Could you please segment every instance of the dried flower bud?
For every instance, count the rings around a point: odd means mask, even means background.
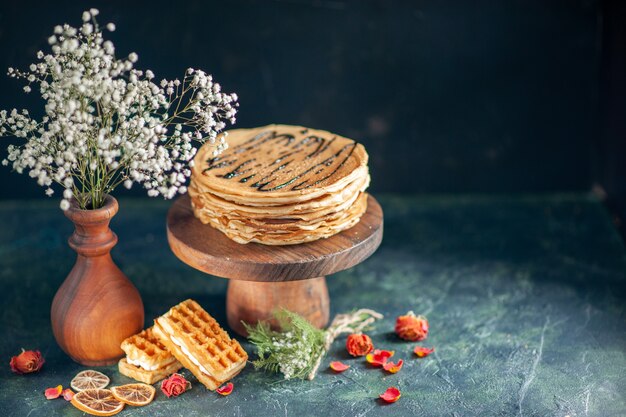
[[[399,337],[405,340],[416,341],[425,340],[428,334],[429,326],[427,319],[422,316],[417,316],[411,311],[406,314],[407,315],[400,316],[396,319],[395,332]]]
[[[359,356],[363,356],[371,352],[374,348],[371,338],[365,334],[360,333],[358,334],[352,334],[348,336],[346,343],[346,348],[349,354],[356,357]]]
[[[22,349],[22,353],[18,355],[11,358],[10,363],[11,370],[15,373],[19,374],[23,374],[35,372],[39,371],[45,362],[39,351],[26,350]]]
[[[162,391],[168,398],[174,396],[178,396],[184,392],[192,386],[181,374],[175,373],[168,378],[162,381],[161,386]]]

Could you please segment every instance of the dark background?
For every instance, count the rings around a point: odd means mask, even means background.
[[[233,0],[229,1],[132,2],[4,1],[0,7],[0,68],[29,66],[38,49],[48,50],[46,41],[54,25],[66,22],[79,27],[82,10],[92,7],[100,8],[100,23],[115,22],[118,30],[108,37],[114,41],[119,56],[134,51],[139,54],[138,68],[154,70],[158,79],[180,77],[189,65],[212,73],[226,92],[237,92],[241,100],[237,128],[272,123],[300,124],[332,131],[362,141],[370,154],[373,192],[498,193],[583,191],[592,189],[609,195],[608,205],[619,214],[626,194],[625,168],[626,106],[626,15],[624,2],[559,0],[463,1],[346,1],[302,0],[280,1]],[[0,171],[0,199],[40,197],[44,191],[25,175],[17,175],[4,166]],[[0,108],[43,107],[37,95],[23,95],[21,82],[0,75]],[[4,157],[9,139],[1,139],[0,156]],[[144,195],[138,188],[130,193]]]

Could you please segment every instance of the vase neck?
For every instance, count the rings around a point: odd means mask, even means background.
[[[88,257],[94,257],[108,254],[117,242],[117,236],[113,233],[109,227],[110,220],[118,212],[118,202],[112,197],[108,195],[102,208],[93,210],[81,210],[75,203],[64,213],[74,224],[75,228],[74,232],[68,241],[69,245],[80,255]]]

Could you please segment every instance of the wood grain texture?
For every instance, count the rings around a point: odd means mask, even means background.
[[[236,280],[275,282],[301,280],[320,277],[349,268],[361,262],[371,255],[381,243],[383,234],[383,212],[377,201],[369,194],[367,211],[355,226],[329,238],[297,245],[277,246],[269,246],[255,243],[239,244],[231,240],[219,231],[208,225],[204,225],[194,216],[188,195],[184,195],[178,198],[169,210],[167,218],[167,235],[170,246],[175,255],[184,262],[193,267],[209,274]]]
[[[240,335],[247,336],[245,328],[242,323],[255,324],[259,321],[267,321],[274,329],[278,323],[272,318],[272,314],[275,309],[282,308],[298,313],[318,328],[322,328],[328,323],[330,302],[325,277],[303,280],[279,282],[249,282],[238,280],[231,280],[228,287],[227,298],[227,314],[229,326]]]
[[[110,220],[117,212],[119,203],[112,197],[108,196],[103,208],[95,210],[81,210],[74,204],[64,214],[75,223],[75,230],[68,243],[78,254],[74,267],[55,295],[51,310],[51,317],[53,332],[58,344],[74,361],[87,366],[111,365],[124,355],[119,345],[125,338],[140,331],[144,323],[144,308],[139,292],[112,260],[110,252],[117,242],[117,237],[109,227]]]

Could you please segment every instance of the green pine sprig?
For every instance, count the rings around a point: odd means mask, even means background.
[[[279,325],[279,331],[272,330],[268,323],[260,322],[254,326],[243,323],[249,335],[249,339],[257,348],[258,359],[252,362],[256,369],[263,369],[270,372],[281,372],[286,379],[296,378],[305,379],[316,365],[316,359],[324,352],[326,332],[316,328],[303,317],[295,313],[282,309],[273,313]]]

